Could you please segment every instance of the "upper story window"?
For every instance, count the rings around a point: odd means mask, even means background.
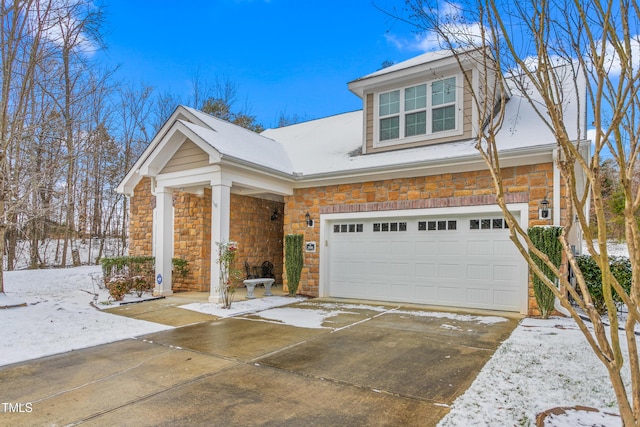
[[[415,139],[426,136],[438,137],[438,133],[458,130],[460,118],[458,113],[462,99],[456,84],[459,77],[454,76],[420,84],[378,94],[378,141],[383,143],[406,138]]]

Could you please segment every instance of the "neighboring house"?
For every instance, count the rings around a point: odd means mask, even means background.
[[[529,280],[527,265],[511,243],[503,216],[495,201],[494,189],[488,169],[475,148],[479,115],[457,62],[449,53],[428,53],[384,69],[349,83],[349,89],[363,100],[362,110],[269,130],[259,135],[185,106],[178,107],[117,189],[130,197],[130,254],[156,256],[158,282],[154,293],[165,296],[177,290],[210,291],[210,301],[217,301],[218,266],[216,242],[231,240],[239,241],[238,269],[247,261],[252,266],[267,260],[274,264],[277,281],[286,283],[283,265],[283,235],[302,234],[308,245],[299,290],[301,294],[510,311],[536,315],[537,308]],[[560,224],[574,216],[567,212],[559,172],[554,162],[557,152],[555,139],[526,100],[508,88],[505,80],[506,120],[498,139],[507,203],[521,226]],[[192,272],[180,288],[171,286],[171,256],[187,258]],[[567,127],[584,129],[584,111],[578,111],[578,102],[567,102]],[[479,84],[481,73],[471,60],[465,72],[474,86]],[[548,219],[539,218],[541,200],[548,199],[552,211]]]

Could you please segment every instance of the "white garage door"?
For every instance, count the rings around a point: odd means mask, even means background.
[[[500,215],[479,214],[472,216],[461,216],[347,220],[331,222],[329,232],[329,294],[334,297],[353,298],[499,310],[520,311],[526,294],[525,264],[509,237],[505,222]]]

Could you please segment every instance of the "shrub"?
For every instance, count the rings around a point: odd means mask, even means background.
[[[296,235],[289,235],[285,236],[285,260],[286,266],[287,284],[289,295],[292,296],[296,295],[299,284],[303,263],[303,255],[302,246],[304,237],[301,233]]]
[[[148,256],[124,256],[122,257],[107,257],[101,259],[101,263],[105,285],[107,285],[112,278],[122,276],[127,278],[140,297],[144,292],[151,291],[155,285],[155,258]],[[172,262],[174,269],[178,276],[182,278],[186,277],[189,271],[187,260],[173,257]]]
[[[599,314],[603,314],[607,312],[605,301],[602,289],[602,275],[599,267],[593,258],[589,254],[576,257],[577,264],[584,277],[586,285],[595,307]],[[613,256],[609,258],[609,264],[613,275],[623,288],[628,295],[631,288],[632,271],[630,262],[627,257],[619,257]],[[616,303],[621,303],[621,299],[617,292],[613,291],[613,298]],[[576,290],[581,293],[579,288]]]
[[[528,234],[534,246],[546,255],[554,266],[558,268],[561,262],[562,256],[562,247],[559,238],[562,232],[562,227],[532,227],[528,229]],[[543,318],[547,318],[554,308],[555,296],[550,288],[534,273],[533,280],[533,288],[537,303]],[[547,278],[555,283],[556,277],[548,266],[540,259],[531,252],[531,257]]]
[[[130,291],[131,287],[131,281],[128,277],[121,275],[112,276],[107,282],[106,285],[111,297],[116,301],[122,301],[125,295]]]

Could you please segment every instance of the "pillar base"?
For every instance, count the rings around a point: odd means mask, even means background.
[[[154,289],[153,294],[153,296],[168,296],[173,295],[173,291],[171,290],[162,290]]]

